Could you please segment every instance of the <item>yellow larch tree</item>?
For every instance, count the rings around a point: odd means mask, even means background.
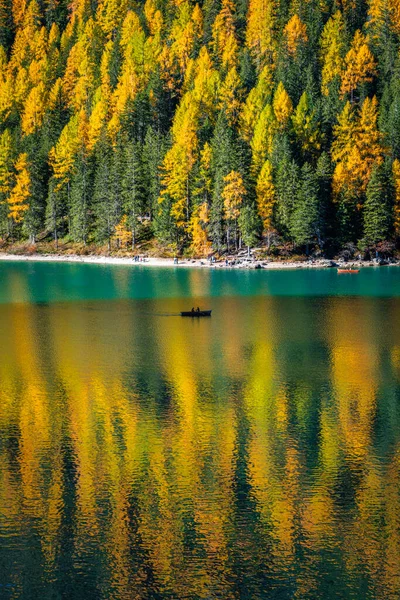
[[[400,33],[400,4],[399,0],[389,0],[389,8],[391,16],[390,23],[390,25],[398,36]]]
[[[208,116],[213,121],[215,113],[220,103],[220,77],[218,72],[214,67],[210,56],[206,47],[202,47],[198,58],[193,65],[193,82],[189,91],[191,92],[192,98],[199,107],[199,111],[203,114]]]
[[[343,39],[344,31],[344,25],[342,13],[338,10],[326,23],[321,35],[320,42],[320,55],[322,64],[321,79],[321,91],[326,97],[329,93],[329,86],[332,81],[341,79],[344,66],[344,61],[343,57],[344,51],[344,43]]]
[[[76,34],[76,22],[75,24],[71,14],[71,18],[68,22],[60,37],[60,50],[63,52],[68,53],[68,49],[73,45],[73,40]]]
[[[108,109],[107,101],[104,99],[101,86],[99,87],[94,97],[92,111],[88,121],[87,143],[87,147],[90,152],[93,149],[100,138],[102,132],[105,125]]]
[[[353,142],[356,131],[356,122],[355,111],[349,102],[347,102],[338,118],[338,122],[334,129],[334,134],[335,138],[332,147],[332,159],[336,162],[343,162],[345,159]]]
[[[58,46],[60,41],[60,32],[58,24],[55,22],[53,22],[50,29],[48,36],[48,44],[49,50]]]
[[[227,240],[228,252],[229,250],[231,225],[234,224],[235,244],[237,246],[237,221],[240,214],[240,208],[242,205],[246,192],[242,176],[239,172],[233,170],[228,175],[224,177],[224,187],[221,195],[224,201],[224,218],[227,223]]]
[[[372,34],[375,38],[379,38],[379,30],[388,26],[398,35],[400,31],[400,4],[399,0],[369,0],[368,5],[368,19],[366,22],[366,27],[372,30]]]
[[[280,82],[275,92],[273,100],[273,107],[276,118],[279,124],[281,129],[285,128],[288,122],[293,111],[293,105],[291,99],[286,91],[282,82]]]
[[[151,36],[152,35],[156,35],[158,28],[158,18],[157,13],[160,13],[159,8],[157,0],[146,0],[144,7],[144,13]]]
[[[128,6],[127,0],[100,0],[97,7],[96,15],[96,19],[107,38],[110,39],[114,37],[123,18],[126,13]]]
[[[112,238],[117,244],[117,248],[126,248],[132,244],[132,230],[128,223],[128,219],[127,215],[123,215],[123,216],[119,222],[114,228],[114,232]]]
[[[21,223],[23,220],[24,214],[29,208],[29,204],[28,202],[31,195],[31,180],[29,170],[28,156],[25,152],[18,156],[15,166],[16,175],[15,178],[15,184],[8,198],[8,217],[15,223]]]
[[[195,180],[194,181],[193,191],[194,201],[197,204],[207,204],[210,202],[212,186],[212,175],[211,171],[212,161],[212,149],[210,144],[207,141],[200,152],[200,156],[198,172]]]
[[[45,28],[41,34],[40,21],[40,11],[36,0],[31,0],[24,8],[19,26],[16,31],[12,52],[10,59],[10,65],[13,69],[17,70],[23,66],[26,67],[30,61],[36,58],[40,59],[46,50],[46,40],[47,36]]]
[[[106,44],[103,51],[100,66],[100,75],[102,96],[105,98],[109,98],[111,93],[110,67],[114,45],[114,40],[109,40]]]
[[[356,139],[356,143],[359,149],[362,161],[359,167],[359,175],[361,183],[361,189],[365,191],[370,179],[374,166],[383,162],[384,155],[386,151],[383,142],[383,135],[380,131],[378,125],[378,101],[375,95],[373,98],[366,98],[363,103],[360,112],[359,124],[357,130]]]
[[[331,149],[332,155],[332,159],[336,164],[332,181],[332,187],[335,199],[341,192],[347,191],[348,195],[352,196],[357,185],[357,179],[356,174],[353,168],[354,163],[360,162],[361,158],[355,140],[357,129],[357,123],[355,111],[348,101],[338,118],[338,123],[334,129],[334,138]]]
[[[265,64],[269,63],[270,65],[274,65],[277,46],[277,42],[275,36],[276,10],[276,5],[275,0],[250,0],[247,17],[246,44],[252,55],[258,71],[261,71]]]
[[[207,226],[209,222],[209,208],[207,202],[204,202],[196,207],[193,212],[192,216],[190,220],[188,230],[191,237],[191,244],[190,246],[193,254],[203,256],[207,255],[211,251],[212,245],[208,238],[207,230]]]
[[[320,123],[316,120],[315,111],[310,106],[310,101],[306,90],[302,95],[294,113],[291,118],[294,131],[301,144],[302,149],[306,152],[311,152],[320,149],[322,137],[320,129]]]
[[[147,37],[146,42],[146,56],[151,56],[152,58],[151,64],[158,64],[159,60],[162,50],[162,33],[164,29],[164,21],[163,16],[160,10],[157,10],[154,15],[152,19],[151,23],[149,23],[149,27],[151,35]],[[195,6],[192,17],[194,20],[197,16],[197,11]],[[199,23],[199,28],[203,27]]]
[[[6,120],[10,116],[14,103],[14,80],[12,72],[8,67],[7,55],[3,47],[0,45],[0,118]]]
[[[34,133],[37,129],[41,127],[46,110],[46,106],[47,96],[44,84],[42,83],[38,83],[40,84],[33,88],[26,99],[21,119],[21,127],[24,134],[27,135]]]
[[[0,204],[4,204],[11,190],[13,179],[13,142],[10,130],[6,128],[0,137]]]
[[[351,197],[359,197],[366,189],[375,165],[382,163],[385,151],[382,141],[382,135],[379,130],[377,122],[378,116],[378,103],[376,97],[372,98],[366,98],[358,114],[348,101],[345,106],[334,129],[334,140],[332,144],[332,159],[336,164],[333,176],[333,190],[335,197],[342,191],[346,191]]]
[[[358,150],[354,142],[357,129],[357,125],[355,112],[349,101],[347,102],[342,112],[338,118],[338,123],[334,129],[334,139],[331,150],[332,155],[332,159],[336,164],[333,176],[332,184],[334,196],[337,197],[341,191],[348,190],[351,194],[355,185],[351,164],[357,156]]]
[[[12,5],[12,14],[14,23],[18,26],[22,25],[28,4],[28,0],[13,0]]]
[[[345,64],[341,82],[341,87],[340,89],[342,98],[349,94],[352,102],[354,101],[354,92],[360,84],[367,82],[371,82],[376,71],[376,63],[373,55],[368,45],[368,39],[362,34],[360,30],[356,30],[350,49],[346,55],[344,61]]]
[[[171,215],[178,231],[183,232],[187,226],[189,220],[190,204],[189,178],[196,159],[196,154],[198,142],[196,133],[199,114],[199,107],[191,92],[187,92],[183,98],[176,112],[172,128],[173,144],[164,159],[162,182],[163,187],[159,200],[160,205],[169,197],[171,204]]]
[[[69,4],[70,14],[71,12],[70,21],[72,28],[75,24],[75,22],[81,23],[86,21],[91,13],[91,4],[90,0],[72,0]]]
[[[51,150],[49,154],[49,161],[53,169],[54,176],[58,183],[57,186],[58,189],[64,185],[69,183],[74,165],[75,159],[81,143],[79,135],[80,123],[80,116],[76,113],[63,129],[56,145]]]
[[[163,188],[159,200],[160,205],[169,197],[172,204],[170,213],[177,230],[184,230],[187,224],[189,209],[189,175],[194,163],[193,157],[191,152],[186,152],[184,146],[177,143],[168,151],[163,163],[163,171],[162,182]]]
[[[66,104],[64,96],[62,80],[61,78],[57,78],[49,92],[48,99],[48,103],[47,108],[50,110],[61,110],[65,109]]]
[[[139,17],[132,11],[128,11],[122,26],[120,43],[123,55],[123,61],[117,87],[113,92],[110,101],[112,116],[108,126],[111,137],[115,139],[121,125],[120,120],[126,109],[128,102],[134,100],[137,94],[147,84],[150,74],[156,65],[151,54],[151,47],[147,46],[145,33],[141,25]]]
[[[273,178],[273,169],[270,161],[266,160],[258,176],[256,187],[256,196],[258,213],[263,223],[263,230],[268,234],[268,243],[272,226],[273,209],[277,198]]]
[[[308,40],[307,29],[305,24],[301,20],[299,16],[296,14],[291,17],[284,29],[284,34],[286,39],[287,47],[288,51],[290,55],[296,55],[298,48],[300,44],[305,44]]]
[[[272,71],[270,65],[266,65],[262,70],[257,81],[257,83],[250,91],[242,108],[240,116],[240,134],[245,141],[250,142],[254,132],[255,125],[267,101],[271,97],[272,89]]]
[[[40,60],[34,60],[30,63],[28,71],[29,80],[31,85],[36,87],[41,84],[47,86],[49,80],[51,75],[48,61],[46,55]]]
[[[235,9],[232,0],[222,0],[222,7],[214,22],[212,29],[213,41],[213,48],[215,56],[220,60],[224,69],[231,69],[237,65],[238,42],[236,36],[233,13]]]
[[[394,159],[392,167],[395,194],[394,209],[394,227],[396,236],[400,236],[400,162],[398,159]]]
[[[225,79],[220,86],[220,103],[221,107],[224,107],[226,116],[230,124],[234,125],[238,118],[241,105],[241,100],[243,93],[242,83],[239,75],[235,67],[232,67],[228,72]]]
[[[199,17],[198,8],[195,13],[188,0],[183,0],[178,7],[177,15],[172,25],[170,35],[169,43],[164,46],[159,57],[159,61],[161,68],[161,73],[165,81],[168,88],[172,91],[183,80],[185,72],[196,42],[202,36],[202,21]]]
[[[250,144],[252,151],[252,156],[251,173],[256,179],[268,155],[272,153],[274,137],[278,130],[279,125],[278,124],[273,110],[270,104],[267,104],[264,108],[254,128],[254,134],[251,140]]]
[[[75,45],[71,49],[68,57],[63,79],[63,89],[64,97],[67,99],[68,105],[76,111],[79,111],[83,106],[88,107],[94,83],[94,73],[95,69],[93,59],[90,54],[90,45],[88,35],[93,35],[94,22],[91,20],[86,24],[85,33],[82,33]]]
[[[14,102],[15,105],[19,110],[23,105],[29,92],[30,88],[29,76],[27,71],[23,66],[18,70],[14,80],[13,88]]]
[[[79,58],[77,66],[77,75],[74,88],[71,95],[71,105],[77,112],[82,108],[88,110],[90,106],[95,85],[95,76],[96,68],[91,40],[95,38],[99,35],[97,27],[91,18],[85,25],[85,30],[81,40],[78,43],[80,47]]]

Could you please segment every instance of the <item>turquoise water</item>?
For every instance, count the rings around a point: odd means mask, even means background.
[[[216,297],[233,295],[260,296],[351,296],[400,297],[400,270],[396,267],[364,268],[356,275],[338,275],[337,269],[283,270],[248,270],[212,269],[160,268],[132,266],[44,263],[24,263],[11,261],[0,265],[1,284],[0,289],[0,303],[19,302],[50,302],[93,299],[131,298],[135,299],[168,298],[190,298],[198,293],[197,284],[204,290],[207,296]]]
[[[400,271],[396,268],[365,269],[357,275],[339,275],[333,270],[293,271],[238,271],[9,262],[0,265],[0,598],[45,599],[211,599],[399,599],[400,588]],[[196,305],[214,310],[211,319],[183,319],[175,314]]]

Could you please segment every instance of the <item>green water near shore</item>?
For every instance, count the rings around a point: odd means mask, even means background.
[[[231,598],[265,599],[398,599],[400,595],[400,271],[396,268],[364,269],[356,276],[338,276],[335,270],[289,271],[239,271],[17,262],[0,263],[0,598],[132,599]],[[182,319],[173,314],[195,306],[213,309],[212,319]]]
[[[162,267],[158,268],[134,265],[99,265],[45,262],[11,262],[0,263],[0,303],[80,301],[90,299],[116,299],[127,298],[138,299],[189,298],[198,296],[215,297],[234,295],[243,296],[345,296],[400,297],[400,268],[392,267],[363,268],[357,275],[339,275],[336,269],[255,270],[180,268]]]

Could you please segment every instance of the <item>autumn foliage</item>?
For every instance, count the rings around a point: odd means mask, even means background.
[[[400,235],[400,50],[399,3],[393,0],[335,4],[295,1],[284,7],[275,0],[203,2],[147,0],[136,5],[123,0],[37,2],[13,0],[0,5],[0,236],[35,240],[37,234],[129,248],[134,247],[145,220],[160,243],[202,254],[252,243],[264,243],[273,230],[282,242],[337,248],[346,242],[375,242]]]

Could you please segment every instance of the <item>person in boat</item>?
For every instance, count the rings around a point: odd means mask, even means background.
[[[201,312],[199,307],[197,307],[196,312],[199,313]]]
[[[195,311],[194,307],[192,307],[191,312],[194,313],[195,313]]]

